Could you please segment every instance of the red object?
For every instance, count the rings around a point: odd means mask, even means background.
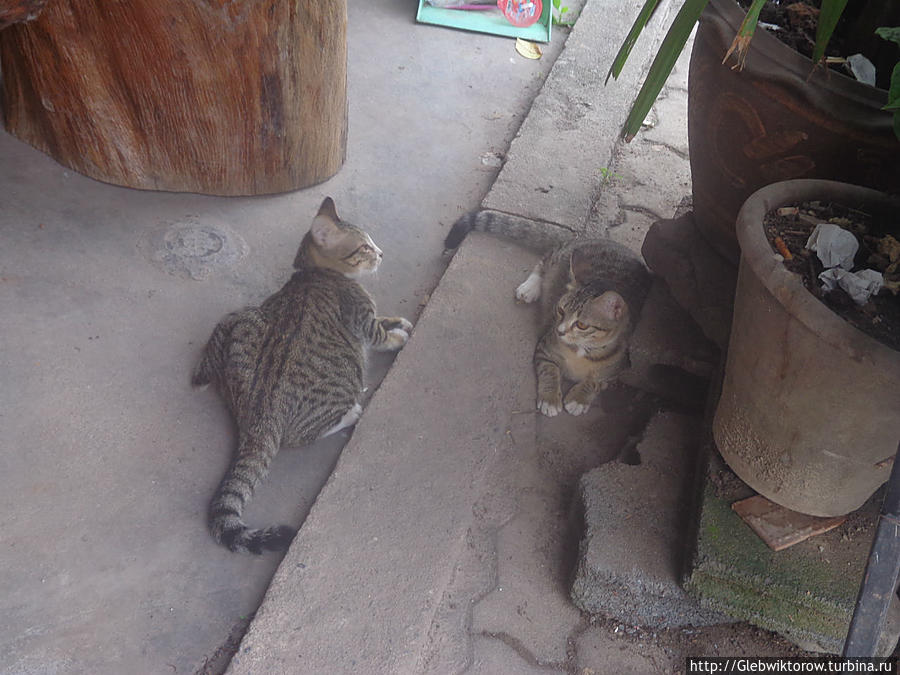
[[[537,22],[541,16],[542,12],[542,0],[497,0],[497,4],[499,8],[509,22],[518,27],[527,27]]]

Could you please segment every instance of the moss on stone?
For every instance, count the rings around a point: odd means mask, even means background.
[[[846,634],[865,564],[869,544],[867,540],[844,542],[839,534],[822,535],[779,552],[772,551],[740,518],[726,501],[716,496],[714,489],[708,483],[704,490],[695,562],[686,582],[687,590],[699,598],[703,606],[721,611],[731,616],[783,634],[795,640],[799,637],[832,649],[839,649]]]

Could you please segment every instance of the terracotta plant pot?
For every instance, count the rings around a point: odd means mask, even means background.
[[[706,239],[724,256],[736,262],[739,255],[734,229],[735,218],[744,201],[757,189],[774,182],[797,178],[821,178],[851,182],[883,190],[896,189],[900,182],[900,143],[892,132],[892,115],[880,109],[887,103],[887,92],[819,67],[814,73],[812,61],[783,44],[765,30],[756,30],[744,69],[740,72],[731,69],[731,63],[722,65],[722,59],[745,15],[734,0],[711,0],[702,15],[692,51],[689,78],[688,123],[695,221]]]
[[[737,232],[741,253],[733,320],[723,387],[713,425],[714,438],[722,456],[739,477],[757,492],[786,508],[817,516],[838,516],[859,508],[888,477],[900,434],[900,353],[856,329],[815,298],[802,284],[798,276],[788,271],[772,250],[762,226],[765,214],[780,206],[814,200],[832,201],[873,213],[900,213],[900,202],[874,190],[831,181],[797,180],[773,184],[757,191],[746,201],[737,218]]]

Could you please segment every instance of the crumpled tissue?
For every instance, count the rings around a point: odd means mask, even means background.
[[[807,242],[806,248],[816,252],[823,265],[827,269],[835,267],[840,267],[849,271],[853,266],[854,257],[858,249],[859,245],[854,235],[838,225],[827,223],[821,223],[816,225]]]
[[[837,225],[830,223],[821,223],[816,225],[807,242],[807,248],[816,252],[826,270],[818,276],[825,292],[829,292],[840,286],[858,306],[865,305],[871,296],[878,293],[884,284],[883,274],[873,269],[866,269],[856,272],[850,272],[859,246],[857,239],[852,233]]]
[[[876,270],[866,269],[856,272],[850,272],[838,267],[823,271],[818,277],[822,283],[824,291],[829,292],[838,286],[848,293],[856,304],[861,306],[866,304],[871,296],[878,293],[883,285],[883,275]]]

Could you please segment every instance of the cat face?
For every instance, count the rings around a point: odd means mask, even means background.
[[[614,344],[627,329],[629,317],[627,304],[622,296],[614,291],[607,291],[597,295],[591,292],[589,288],[571,289],[562,296],[556,307],[556,335],[562,343],[587,353],[600,351]]]
[[[338,226],[338,232],[334,235],[328,234],[320,245],[320,252],[328,261],[327,266],[340,272],[350,278],[357,278],[366,274],[375,272],[383,259],[383,253],[366,232],[348,223],[340,222]],[[312,230],[315,241],[319,230],[315,221]],[[324,228],[330,230],[333,226],[329,224]]]
[[[313,221],[309,234],[304,243],[317,266],[329,268],[341,273],[350,278],[356,278],[376,271],[383,257],[383,252],[377,246],[368,234],[359,228],[338,218],[332,199],[326,197]],[[303,251],[301,246],[298,261]]]

